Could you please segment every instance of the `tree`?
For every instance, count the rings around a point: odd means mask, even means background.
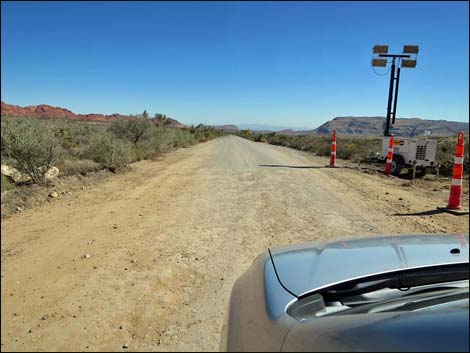
[[[111,132],[117,136],[121,138],[127,139],[131,142],[137,147],[138,143],[144,138],[145,134],[150,127],[151,126],[149,118],[149,115],[145,109],[142,114],[134,116],[126,120],[122,119],[114,121],[111,126]]]

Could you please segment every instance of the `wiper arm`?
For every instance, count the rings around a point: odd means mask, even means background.
[[[439,287],[437,292],[416,293],[405,297],[402,296],[375,302],[366,302],[362,305],[355,306],[349,309],[330,314],[330,316],[360,314],[375,312],[411,311],[417,310],[436,305],[453,302],[469,298],[468,287],[463,287],[450,289],[446,289]]]
[[[396,311],[413,311],[432,306],[460,300],[469,299],[469,294],[468,290],[464,292],[460,292],[463,290],[458,290],[458,293],[450,295],[435,298],[431,298],[426,300],[408,302],[404,304],[393,309],[387,310],[391,312]]]
[[[469,271],[469,263],[458,264],[436,267],[431,269],[427,268],[423,269],[411,270],[404,272],[374,276],[375,280],[371,278],[352,281],[334,286],[320,293],[326,301],[336,301],[342,298],[368,293],[387,288],[404,290],[413,287],[449,282],[465,280],[470,278]]]

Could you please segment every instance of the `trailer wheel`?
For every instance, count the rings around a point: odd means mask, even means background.
[[[397,176],[401,171],[403,167],[403,162],[401,157],[396,157],[394,156],[392,160],[391,169],[391,174]]]
[[[429,169],[430,168],[425,167],[421,167],[421,169],[420,167],[418,171],[417,169],[416,176],[418,178],[422,178],[428,173]]]

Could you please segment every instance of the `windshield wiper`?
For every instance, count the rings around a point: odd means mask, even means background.
[[[390,312],[397,311],[413,311],[429,307],[456,301],[460,300],[469,299],[469,291],[464,289],[460,289],[455,291],[459,293],[449,295],[445,295],[435,298],[431,298],[426,300],[416,301],[407,302],[395,308],[387,310]]]
[[[392,298],[374,302],[367,302],[361,305],[358,305],[342,311],[330,314],[330,316],[361,314],[375,312],[388,312],[411,311],[418,310],[442,304],[453,303],[469,298],[469,287],[457,287],[452,289],[437,287],[435,292],[428,292],[413,294],[409,296],[403,296],[396,298]]]
[[[393,289],[406,290],[413,287],[442,283],[466,280],[470,278],[469,271],[469,263],[456,264],[438,266],[431,268],[426,268],[402,271],[398,272],[379,275],[350,281],[333,286],[326,289],[320,293],[323,297],[325,301],[337,301],[343,298],[369,293],[385,288]]]

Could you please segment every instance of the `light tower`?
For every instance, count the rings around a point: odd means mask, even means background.
[[[402,54],[388,54],[388,45],[374,45],[373,50],[373,57],[371,62],[373,67],[386,67],[389,62],[387,58],[392,58],[392,60],[388,100],[386,121],[384,131],[384,136],[390,136],[390,123],[395,125],[398,92],[400,75],[400,68],[415,68],[417,63],[417,55],[419,51],[418,45],[404,45]],[[392,100],[393,102],[393,112],[392,109]],[[398,59],[398,65],[395,64]],[[395,84],[395,90],[393,89]]]

